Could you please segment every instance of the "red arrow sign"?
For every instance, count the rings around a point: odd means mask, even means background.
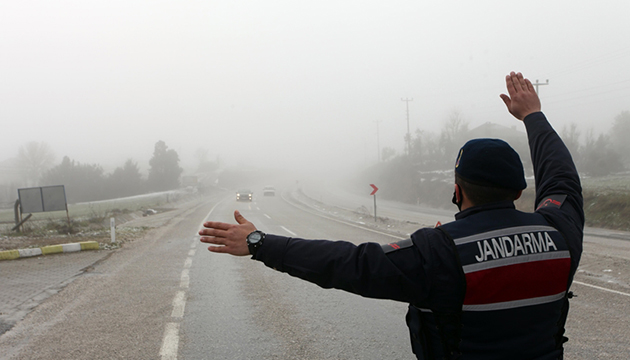
[[[374,184],[370,184],[370,185],[373,189],[373,190],[370,195],[375,195],[375,194],[378,190],[378,186],[377,188]]]

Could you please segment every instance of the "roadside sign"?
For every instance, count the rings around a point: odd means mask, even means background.
[[[373,190],[370,195],[373,196],[374,196],[374,220],[377,221],[377,210],[376,197],[375,195],[378,190],[378,188],[376,185],[372,184],[370,184]]]

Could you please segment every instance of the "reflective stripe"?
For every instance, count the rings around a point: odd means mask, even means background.
[[[548,252],[524,255],[513,257],[504,258],[482,262],[464,266],[462,267],[465,274],[477,271],[495,268],[510,265],[546,260],[555,259],[570,258],[570,254],[569,251],[554,251],[552,252]]]
[[[530,226],[522,226],[507,228],[476,234],[462,238],[454,239],[455,245],[461,245],[476,241],[481,240],[502,236],[534,232],[541,232],[545,231],[552,232],[557,232],[557,229],[550,226],[540,225],[532,225]]]
[[[504,302],[488,304],[472,305],[463,305],[462,309],[465,311],[488,311],[499,310],[512,309],[516,308],[542,304],[549,303],[563,299],[565,295],[565,291],[557,294],[548,296],[527,299]]]

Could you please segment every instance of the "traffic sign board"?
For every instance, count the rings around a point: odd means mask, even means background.
[[[375,195],[375,194],[378,190],[378,186],[377,188],[374,184],[370,184],[370,185],[373,189],[373,190],[370,195]]]

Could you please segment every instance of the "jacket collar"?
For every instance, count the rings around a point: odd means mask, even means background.
[[[510,201],[504,201],[500,202],[497,202],[485,204],[477,206],[473,206],[455,214],[455,220],[459,220],[474,214],[484,211],[499,209],[515,209],[514,202]]]

